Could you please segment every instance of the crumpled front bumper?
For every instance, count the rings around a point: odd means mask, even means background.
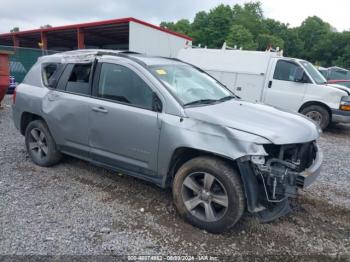
[[[317,145],[317,152],[316,157],[312,165],[304,171],[299,174],[296,179],[296,183],[298,187],[306,188],[312,184],[320,174],[321,172],[321,168],[323,160],[323,154],[319,147]]]

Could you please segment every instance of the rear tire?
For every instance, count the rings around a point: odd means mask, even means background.
[[[31,158],[34,163],[40,166],[46,167],[54,165],[58,163],[62,159],[62,154],[58,150],[55,142],[45,122],[41,120],[36,120],[29,123],[26,129],[25,134],[25,142],[27,151]]]
[[[311,105],[306,107],[300,112],[305,115],[312,120],[318,124],[321,128],[323,130],[328,127],[331,117],[328,111],[325,107],[317,105]]]
[[[213,157],[197,157],[185,163],[176,173],[173,183],[173,196],[174,202],[180,215],[191,224],[212,233],[220,233],[232,227],[241,217],[245,209],[245,199],[241,180],[239,174],[231,166],[221,159]]]

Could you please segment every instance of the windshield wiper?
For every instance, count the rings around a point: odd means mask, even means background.
[[[217,102],[219,100],[213,99],[199,99],[201,100],[197,100],[184,104],[184,106],[192,105],[203,104],[209,104]]]
[[[222,102],[230,100],[236,97],[234,96],[229,95],[231,96],[226,96],[219,99],[203,99],[197,100],[184,104],[184,106],[192,105],[203,104],[210,104],[218,102]]]
[[[218,100],[217,101],[221,102],[230,100],[236,97],[234,96],[233,96],[229,95],[231,96],[226,96]]]

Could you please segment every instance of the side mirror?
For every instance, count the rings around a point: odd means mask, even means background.
[[[156,112],[162,112],[162,105],[161,101],[158,97],[156,93],[153,93],[153,101],[152,110]]]
[[[295,72],[294,77],[294,81],[297,82],[304,83],[305,81],[305,74],[304,70],[300,67],[298,67]]]

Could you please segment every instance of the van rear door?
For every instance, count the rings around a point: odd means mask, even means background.
[[[297,112],[301,106],[303,102],[304,95],[307,88],[307,84],[300,82],[296,82],[295,76],[298,69],[300,70],[300,65],[294,61],[285,59],[274,59],[272,66],[273,70],[270,70],[269,76],[267,81],[263,98],[263,102],[266,104],[289,110],[295,111]]]

